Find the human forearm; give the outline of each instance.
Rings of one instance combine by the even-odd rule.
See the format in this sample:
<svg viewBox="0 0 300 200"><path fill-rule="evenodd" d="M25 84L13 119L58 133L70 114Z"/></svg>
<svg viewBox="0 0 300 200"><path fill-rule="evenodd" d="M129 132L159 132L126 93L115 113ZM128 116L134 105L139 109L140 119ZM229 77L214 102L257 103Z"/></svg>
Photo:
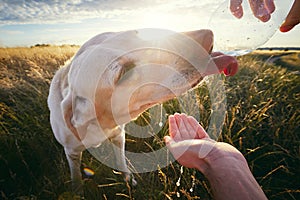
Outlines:
<svg viewBox="0 0 300 200"><path fill-rule="evenodd" d="M255 179L252 174L246 162L232 157L227 158L220 158L225 161L221 162L217 161L215 164L211 162L211 167L207 170L204 175L206 176L210 183L213 191L214 199L219 200L229 200L227 199L235 200L233 199L242 200L263 200L267 199L264 193Z"/></svg>

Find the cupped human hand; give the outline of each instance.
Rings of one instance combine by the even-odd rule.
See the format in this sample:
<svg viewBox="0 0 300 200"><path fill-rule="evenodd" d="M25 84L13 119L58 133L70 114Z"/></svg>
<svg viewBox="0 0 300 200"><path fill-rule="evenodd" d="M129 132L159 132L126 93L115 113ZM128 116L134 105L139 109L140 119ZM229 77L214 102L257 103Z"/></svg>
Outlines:
<svg viewBox="0 0 300 200"><path fill-rule="evenodd" d="M252 174L243 155L235 148L229 144L212 140L199 123L192 117L182 114L177 114L169 117L169 130L170 136L165 136L165 141L167 146L178 162L184 166L197 169L203 173L209 181L211 186L213 195L215 200L242 199L253 199L266 200L267 198Z"/></svg>
<svg viewBox="0 0 300 200"><path fill-rule="evenodd" d="M216 166L227 166L235 163L230 163L235 161L246 163L246 161L241 153L237 149L230 145L226 143L221 142L217 142L209 137L207 133L203 128L197 121L196 119L192 117L185 114L177 114L169 116L169 136L165 136L164 140L168 148L171 152L177 161L182 165L186 167L192 168L196 168L204 174L207 174L214 170Z"/></svg>

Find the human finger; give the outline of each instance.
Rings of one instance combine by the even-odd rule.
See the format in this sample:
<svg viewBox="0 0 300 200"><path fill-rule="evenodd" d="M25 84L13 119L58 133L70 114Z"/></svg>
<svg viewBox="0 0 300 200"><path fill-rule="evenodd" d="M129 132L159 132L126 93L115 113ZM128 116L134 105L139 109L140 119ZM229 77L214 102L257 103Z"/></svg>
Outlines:
<svg viewBox="0 0 300 200"><path fill-rule="evenodd" d="M287 32L294 28L294 27L300 23L300 0L295 0L292 7L285 20L283 24L281 25L280 30L282 32Z"/></svg>
<svg viewBox="0 0 300 200"><path fill-rule="evenodd" d="M242 3L243 0L230 0L230 10L233 15L237 18L239 19L242 18L243 14L243 10Z"/></svg>
<svg viewBox="0 0 300 200"><path fill-rule="evenodd" d="M269 13L270 14L274 12L275 11L275 7L274 0L264 0L264 4L267 9L268 9Z"/></svg>
<svg viewBox="0 0 300 200"><path fill-rule="evenodd" d="M193 139L197 138L197 128L196 126L192 126L189 122L190 118L189 120L190 117L183 113L181 116L181 118L187 130L187 135L185 136L189 138L186 139Z"/></svg>
<svg viewBox="0 0 300 200"><path fill-rule="evenodd" d="M170 145L176 142L169 136L165 136L164 139L164 143L165 141L166 145Z"/></svg>
<svg viewBox="0 0 300 200"><path fill-rule="evenodd" d="M190 125L190 126L194 127L194 129L197 135L196 139L199 139L210 138L206 131L204 129L198 122L194 117L190 116L188 118L188 122Z"/></svg>
<svg viewBox="0 0 300 200"><path fill-rule="evenodd" d="M170 115L169 118L169 134L172 139L176 138L179 131L178 128L174 115Z"/></svg>
<svg viewBox="0 0 300 200"><path fill-rule="evenodd" d="M176 141L186 140L188 139L192 139L194 138L190 138L189 132L187 127L186 126L184 119L186 115L185 114L181 114L177 113L174 115L175 119L178 129L178 130L175 140L176 138Z"/></svg>
<svg viewBox="0 0 300 200"><path fill-rule="evenodd" d="M266 22L270 20L271 16L269 11L266 5L265 4L265 0L249 0L249 3L252 11L255 17L262 21L262 22Z"/></svg>

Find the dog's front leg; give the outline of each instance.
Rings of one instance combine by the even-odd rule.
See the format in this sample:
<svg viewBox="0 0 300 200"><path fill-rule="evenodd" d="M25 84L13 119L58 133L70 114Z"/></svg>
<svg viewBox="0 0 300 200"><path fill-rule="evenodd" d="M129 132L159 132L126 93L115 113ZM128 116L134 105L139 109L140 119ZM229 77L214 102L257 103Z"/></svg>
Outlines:
<svg viewBox="0 0 300 200"><path fill-rule="evenodd" d="M132 185L136 185L137 183L134 177L128 168L126 163L125 154L125 133L122 127L119 134L118 134L114 137L110 139L113 144L114 144L113 147L116 158L117 165L120 171L122 171L122 173L126 182L131 182Z"/></svg>
<svg viewBox="0 0 300 200"><path fill-rule="evenodd" d="M72 191L78 194L83 194L82 181L81 168L80 170L81 162L82 152L76 152L65 149L65 153L67 158L70 170L72 183Z"/></svg>

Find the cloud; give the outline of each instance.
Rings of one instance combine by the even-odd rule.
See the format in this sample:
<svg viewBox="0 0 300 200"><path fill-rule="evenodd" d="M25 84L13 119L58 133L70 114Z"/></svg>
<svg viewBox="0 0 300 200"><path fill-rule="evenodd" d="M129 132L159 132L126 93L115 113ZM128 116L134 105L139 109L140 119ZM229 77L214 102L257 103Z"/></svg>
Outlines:
<svg viewBox="0 0 300 200"><path fill-rule="evenodd" d="M212 1L205 0L199 1L185 0L106 0L47 0L2 0L0 7L0 24L32 24L55 23L60 23L81 22L85 19L94 18L101 18L105 19L122 18L128 16L132 16L137 12L146 12L149 10L160 10L163 12L171 12L184 9L195 12L199 5L203 6L206 3Z"/></svg>
<svg viewBox="0 0 300 200"><path fill-rule="evenodd" d="M36 1L32 0L26 1L18 1L4 0L0 9L0 22L8 24L22 24L33 23L46 23L67 21L71 21L76 20L77 16L81 16L84 18L87 14L92 15L96 10L94 6L90 5L88 10L87 5L82 9L78 6L82 3L78 1L54 1L48 0Z"/></svg>
<svg viewBox="0 0 300 200"><path fill-rule="evenodd" d="M23 31L13 30L0 30L0 34L3 35L1 34L14 35L20 35L25 33Z"/></svg>
<svg viewBox="0 0 300 200"><path fill-rule="evenodd" d="M143 6L142 1L148 6L150 1L143 1L131 0L127 1L115 0L110 1L104 0L66 0L62 1L56 0L28 0L24 1L14 0L3 0L0 6L0 23L9 24L15 24L42 23L48 23L69 22L73 22L82 20L82 19L99 17L106 18L112 17L116 15L123 15L127 13L132 10L139 8Z"/></svg>
<svg viewBox="0 0 300 200"><path fill-rule="evenodd" d="M212 11L214 6L218 5L217 1L225 1L223 0L200 0L196 1L192 0L62 0L0 0L0 40L7 46L33 45L37 43L72 43L81 44L89 38L99 33L109 31L118 31L142 28L163 28L178 31L183 31L204 28L202 22L209 16L206 11Z"/></svg>

